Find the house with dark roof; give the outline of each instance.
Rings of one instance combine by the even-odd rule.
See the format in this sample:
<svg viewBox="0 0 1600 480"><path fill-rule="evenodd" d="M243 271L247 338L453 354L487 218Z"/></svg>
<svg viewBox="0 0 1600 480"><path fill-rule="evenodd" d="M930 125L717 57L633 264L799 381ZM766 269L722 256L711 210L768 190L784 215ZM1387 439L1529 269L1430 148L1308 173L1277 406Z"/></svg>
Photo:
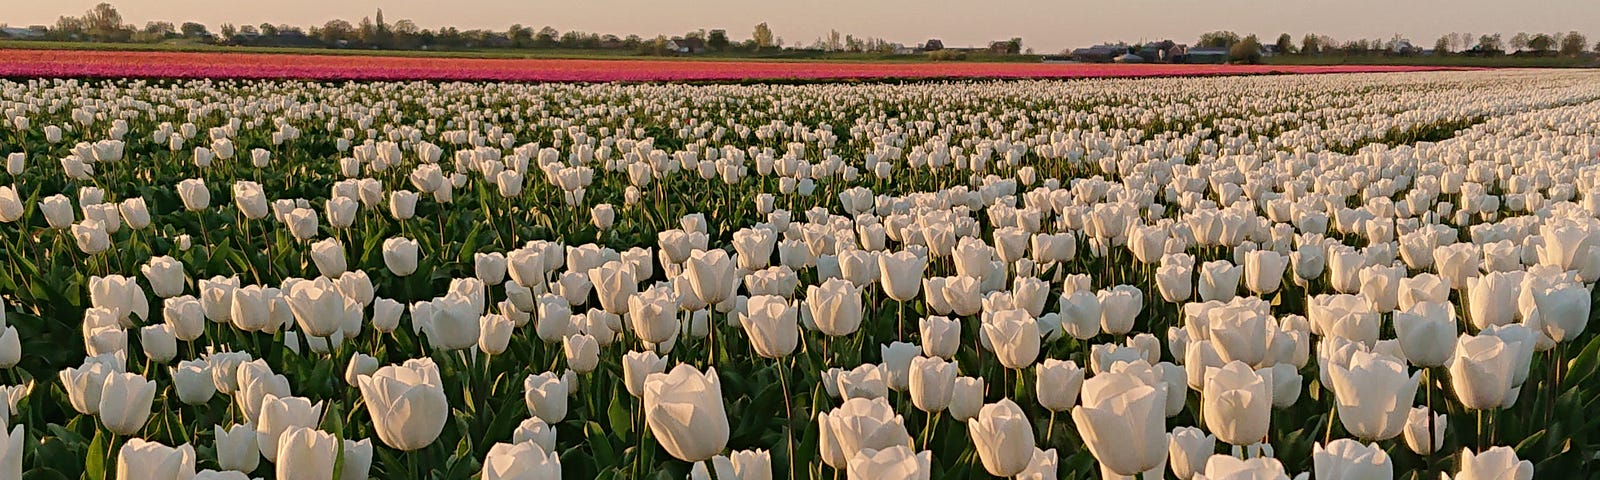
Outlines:
<svg viewBox="0 0 1600 480"><path fill-rule="evenodd" d="M692 37L685 38L679 37L669 40L667 47L671 51L682 54L696 54L705 52L707 49L706 44L703 39Z"/></svg>

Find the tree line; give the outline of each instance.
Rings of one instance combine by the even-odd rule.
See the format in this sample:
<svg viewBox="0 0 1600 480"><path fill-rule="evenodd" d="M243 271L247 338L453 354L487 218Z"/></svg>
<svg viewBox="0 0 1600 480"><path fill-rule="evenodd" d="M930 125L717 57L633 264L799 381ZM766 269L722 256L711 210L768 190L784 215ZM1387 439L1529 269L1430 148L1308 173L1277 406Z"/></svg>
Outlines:
<svg viewBox="0 0 1600 480"><path fill-rule="evenodd" d="M1477 35L1459 32L1443 35L1434 42L1432 49L1434 55L1449 55L1453 54L1491 56L1510 54L1536 56L1579 56L1591 51L1600 54L1600 42L1590 46L1585 35L1575 30L1564 33L1515 33L1507 42L1501 33ZM1414 55L1423 53L1424 46L1415 44L1398 34L1386 39L1354 39L1339 41L1327 35L1308 33L1297 43L1291 35L1283 32L1272 45L1274 53L1292 55ZM1216 31L1202 34L1196 46L1233 49L1235 55L1244 55L1246 50L1258 51L1261 44L1254 34L1243 37L1232 31Z"/></svg>
<svg viewBox="0 0 1600 480"><path fill-rule="evenodd" d="M421 28L409 18L387 23L381 10L354 23L343 19L333 19L322 24L305 27L283 24L221 24L215 33L202 23L185 22L178 26L166 21L149 21L142 29L125 22L113 4L100 3L80 16L64 15L40 34L45 40L152 43L180 39L210 43L261 46L317 46L335 48L389 49L393 50L490 48L535 49L591 49L634 50L644 53L669 53L670 42L689 41L701 46L700 50L722 52L752 52L785 48L785 41L764 22L754 26L748 38L736 41L724 29L698 30L671 37L660 35L646 38L636 34L619 35L577 31L560 31L550 26L539 28L517 23L502 31L487 29L462 30L452 26L431 29ZM809 44L795 43L792 48L847 52L889 52L894 45L881 38L856 36L835 30ZM1013 39L1011 45L1020 50L1020 39Z"/></svg>

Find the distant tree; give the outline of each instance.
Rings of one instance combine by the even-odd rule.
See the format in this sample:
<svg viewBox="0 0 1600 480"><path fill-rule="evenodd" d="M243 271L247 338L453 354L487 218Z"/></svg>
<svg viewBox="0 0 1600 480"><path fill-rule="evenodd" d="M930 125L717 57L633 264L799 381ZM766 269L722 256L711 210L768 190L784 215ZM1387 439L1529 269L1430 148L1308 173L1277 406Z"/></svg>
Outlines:
<svg viewBox="0 0 1600 480"><path fill-rule="evenodd" d="M390 40L393 48L402 49L411 49L420 44L420 35L421 29L417 26L415 22L409 19L402 19L397 21L389 28Z"/></svg>
<svg viewBox="0 0 1600 480"><path fill-rule="evenodd" d="M658 56L663 55L667 52L669 39L664 35L658 35L650 44L653 54Z"/></svg>
<svg viewBox="0 0 1600 480"><path fill-rule="evenodd" d="M638 34L631 34L622 39L622 47L628 49L636 49L644 43L643 39Z"/></svg>
<svg viewBox="0 0 1600 480"><path fill-rule="evenodd" d="M235 25L228 23L224 23L219 28L219 33L226 39L230 39L238 34L238 29Z"/></svg>
<svg viewBox="0 0 1600 480"><path fill-rule="evenodd" d="M1308 33L1302 39L1300 51L1301 55L1317 55L1321 53L1322 47L1321 39L1317 35Z"/></svg>
<svg viewBox="0 0 1600 480"><path fill-rule="evenodd" d="M1528 41L1527 47L1542 54L1553 50L1557 42L1551 35L1543 33L1539 33L1531 36Z"/></svg>
<svg viewBox="0 0 1600 480"><path fill-rule="evenodd" d="M246 24L238 27L238 33L242 35L258 35L260 33L254 25Z"/></svg>
<svg viewBox="0 0 1600 480"><path fill-rule="evenodd" d="M1451 53L1452 37L1451 35L1441 36L1435 43L1434 50L1436 55L1446 55Z"/></svg>
<svg viewBox="0 0 1600 480"><path fill-rule="evenodd" d="M151 21L146 23L143 29L144 34L156 36L167 36L176 34L176 26L170 22L162 21Z"/></svg>
<svg viewBox="0 0 1600 480"><path fill-rule="evenodd" d="M1255 35L1252 34L1232 45L1229 50L1229 58L1231 62L1250 64L1256 64L1260 63L1262 58L1261 51L1261 46Z"/></svg>
<svg viewBox="0 0 1600 480"><path fill-rule="evenodd" d="M1498 52L1503 50L1502 38L1501 34L1496 33L1491 35L1486 34L1479 37L1478 42L1479 49L1486 52Z"/></svg>
<svg viewBox="0 0 1600 480"><path fill-rule="evenodd" d="M930 51L936 51L941 50L945 48L941 39L930 39L923 45L923 50Z"/></svg>
<svg viewBox="0 0 1600 480"><path fill-rule="evenodd" d="M520 24L514 24L507 30L507 36L510 41L513 48L524 48L532 44L533 38L533 30L529 27L524 26Z"/></svg>
<svg viewBox="0 0 1600 480"><path fill-rule="evenodd" d="M1203 34L1197 43L1199 47L1222 48L1230 48L1241 41L1240 36L1236 33L1229 31L1215 31Z"/></svg>
<svg viewBox="0 0 1600 480"><path fill-rule="evenodd" d="M1007 53L1013 55L1022 53L1023 48L1022 37L1013 37L1008 40Z"/></svg>
<svg viewBox="0 0 1600 480"><path fill-rule="evenodd" d="M756 25L752 35L752 39L755 43L756 48L761 49L772 47L775 45L773 32L767 24L764 22Z"/></svg>
<svg viewBox="0 0 1600 480"><path fill-rule="evenodd" d="M706 42L708 47L715 51L722 51L727 49L730 44L726 31L722 29L714 29L709 32Z"/></svg>
<svg viewBox="0 0 1600 480"><path fill-rule="evenodd" d="M183 36L189 38L197 38L209 35L208 28L203 24L195 22L185 22L180 26L180 31Z"/></svg>
<svg viewBox="0 0 1600 480"><path fill-rule="evenodd" d="M831 51L839 51L843 50L843 42L840 31L835 30L830 30L829 36L827 38L825 45L826 50Z"/></svg>
<svg viewBox="0 0 1600 480"><path fill-rule="evenodd" d="M559 32L551 26L544 26L534 37L534 46L541 48L552 48L558 45Z"/></svg>
<svg viewBox="0 0 1600 480"><path fill-rule="evenodd" d="M1510 44L1511 48L1516 51L1520 51L1528 47L1532 36L1525 32L1520 32L1511 37Z"/></svg>
<svg viewBox="0 0 1600 480"><path fill-rule="evenodd" d="M1595 53L1600 54L1600 42L1598 42L1593 46L1591 51Z"/></svg>
<svg viewBox="0 0 1600 480"><path fill-rule="evenodd" d="M1570 31L1561 37L1559 54L1566 56L1578 56L1582 54L1587 46L1587 37L1576 31Z"/></svg>
<svg viewBox="0 0 1600 480"><path fill-rule="evenodd" d="M1279 54L1289 54L1293 53L1294 45L1292 37L1287 33L1283 33L1279 35L1275 44Z"/></svg>
<svg viewBox="0 0 1600 480"><path fill-rule="evenodd" d="M331 46L338 46L342 41L347 43L354 40L355 27L347 21L340 19L335 19L327 22L322 26L318 33L318 37L325 43Z"/></svg>
<svg viewBox="0 0 1600 480"><path fill-rule="evenodd" d="M86 25L83 19L79 17L69 16L60 16L54 26L53 34L59 38L68 39L74 39L86 33Z"/></svg>
<svg viewBox="0 0 1600 480"><path fill-rule="evenodd" d="M275 26L269 23L263 22L258 27L261 35L267 37L274 37L278 35L279 29Z"/></svg>
<svg viewBox="0 0 1600 480"><path fill-rule="evenodd" d="M86 12L83 18L84 29L89 35L97 40L108 41L126 40L131 33L124 26L122 17L115 7L108 3L100 3Z"/></svg>

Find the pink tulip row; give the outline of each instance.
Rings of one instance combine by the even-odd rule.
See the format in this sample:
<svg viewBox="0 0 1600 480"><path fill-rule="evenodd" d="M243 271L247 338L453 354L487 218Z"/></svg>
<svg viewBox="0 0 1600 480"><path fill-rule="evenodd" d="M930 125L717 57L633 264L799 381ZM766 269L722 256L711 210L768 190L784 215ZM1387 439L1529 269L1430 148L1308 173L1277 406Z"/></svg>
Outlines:
<svg viewBox="0 0 1600 480"><path fill-rule="evenodd" d="M917 78L1099 78L1432 71L1446 69L1433 67L1341 65L1337 66L1204 65L1054 64L938 63L859 63L730 61L421 58L319 55L163 52L74 52L68 55L46 50L0 50L0 77L185 78L357 80L600 82L868 79Z"/></svg>

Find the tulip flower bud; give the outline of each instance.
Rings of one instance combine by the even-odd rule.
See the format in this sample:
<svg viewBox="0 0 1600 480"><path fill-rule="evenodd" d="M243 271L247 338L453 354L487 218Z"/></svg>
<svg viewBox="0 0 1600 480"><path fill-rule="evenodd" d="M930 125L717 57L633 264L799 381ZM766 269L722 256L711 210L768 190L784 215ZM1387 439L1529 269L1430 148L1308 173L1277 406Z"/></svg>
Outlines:
<svg viewBox="0 0 1600 480"><path fill-rule="evenodd" d="M188 444L175 448L133 437L119 449L116 462L116 478L133 478L167 480L189 479L195 477L195 468L196 458L194 449Z"/></svg>
<svg viewBox="0 0 1600 480"><path fill-rule="evenodd" d="M237 424L225 430L221 425L214 426L214 434L218 466L226 470L245 472L254 472L259 465L261 458L254 426L249 424Z"/></svg>

